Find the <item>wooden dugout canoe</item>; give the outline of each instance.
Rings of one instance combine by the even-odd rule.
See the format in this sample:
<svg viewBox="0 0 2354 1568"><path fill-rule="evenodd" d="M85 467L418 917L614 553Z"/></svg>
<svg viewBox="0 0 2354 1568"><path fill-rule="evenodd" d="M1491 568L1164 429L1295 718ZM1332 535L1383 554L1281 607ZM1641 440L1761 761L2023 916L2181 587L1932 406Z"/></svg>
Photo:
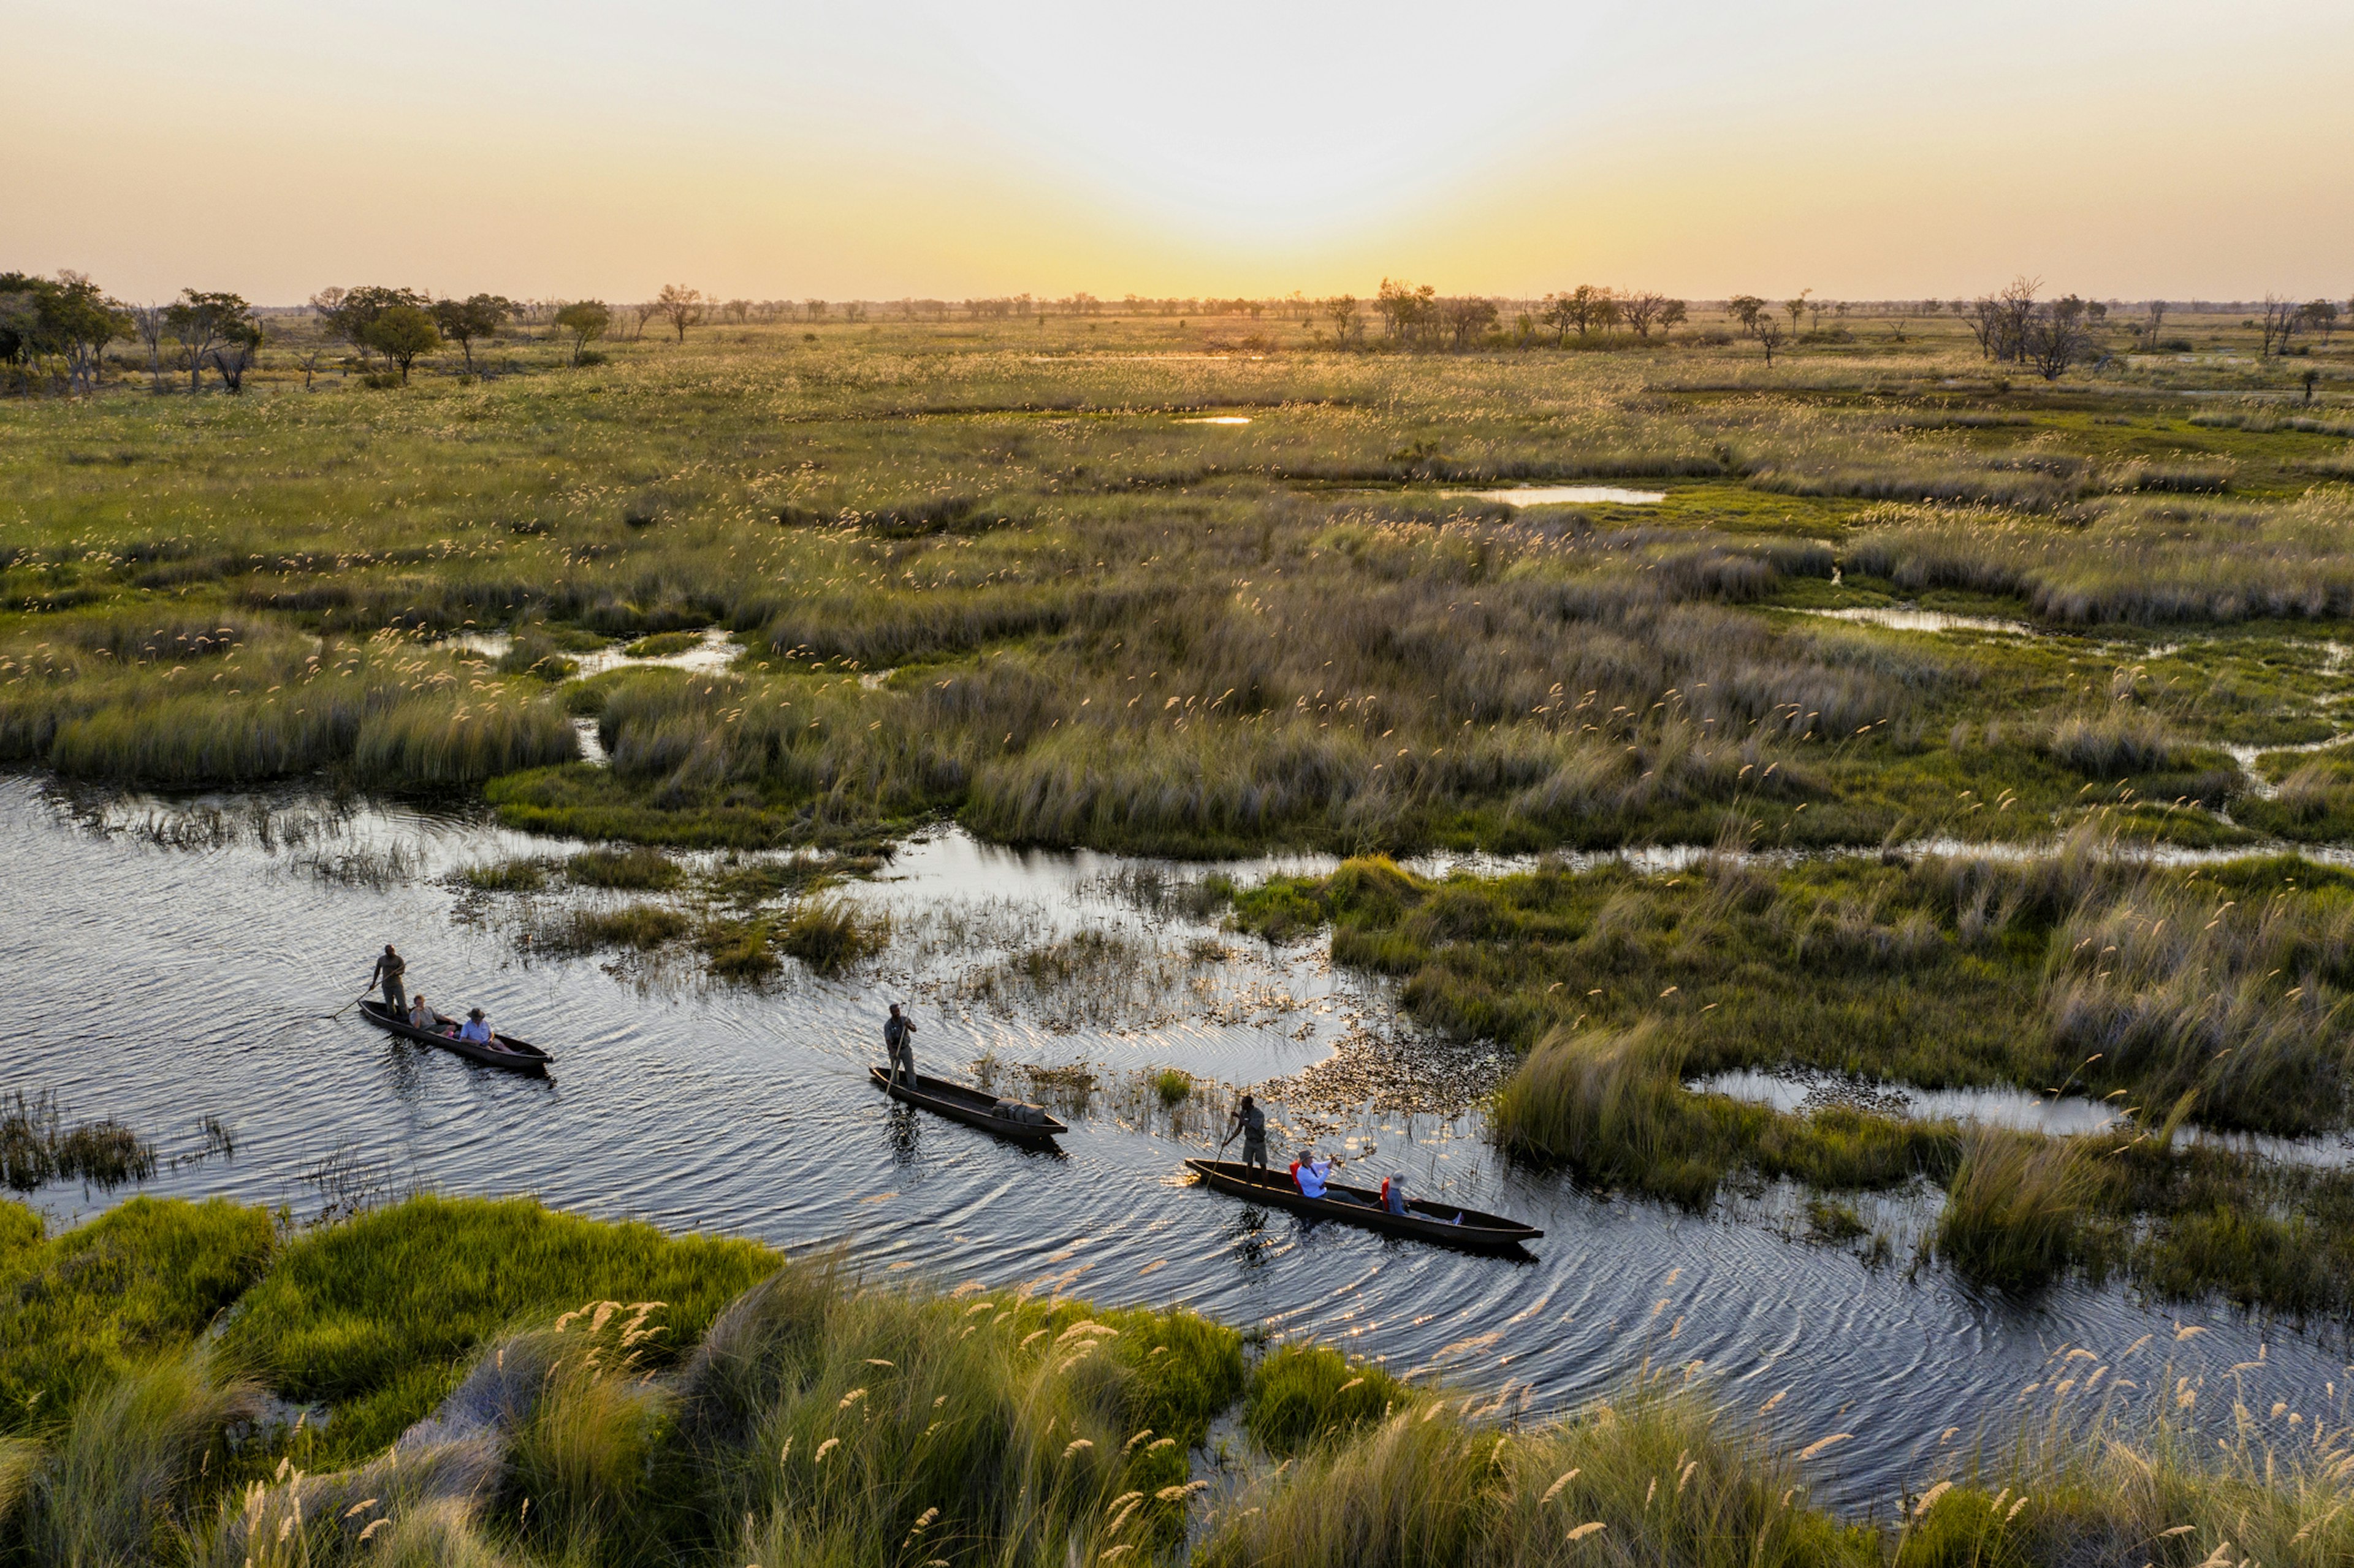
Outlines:
<svg viewBox="0 0 2354 1568"><path fill-rule="evenodd" d="M1427 1200L1409 1199L1405 1214L1393 1214L1383 1206L1378 1192L1330 1182L1323 1198L1310 1198L1301 1193L1287 1170L1262 1170L1236 1161L1189 1158L1184 1163L1214 1190L1281 1207L1301 1215L1353 1224L1392 1234L1479 1251L1503 1251L1542 1237L1543 1231L1501 1216Z"/></svg>
<svg viewBox="0 0 2354 1568"><path fill-rule="evenodd" d="M436 1013L439 1022L454 1031L450 1035L415 1028L379 1000L363 1000L359 1005L371 1022L402 1038L436 1046L472 1061L510 1071L525 1073L544 1073L555 1061L551 1054L524 1040L499 1032L497 1046L488 1046L455 1038L456 1022Z"/></svg>
<svg viewBox="0 0 2354 1568"><path fill-rule="evenodd" d="M922 1075L916 1075L913 1086L894 1080L887 1068L870 1065L870 1079L895 1098L1023 1143L1050 1145L1054 1138L1068 1130L1066 1125L1040 1109L1034 1120L1018 1119L1013 1107L1021 1102L1007 1101L981 1090Z"/></svg>

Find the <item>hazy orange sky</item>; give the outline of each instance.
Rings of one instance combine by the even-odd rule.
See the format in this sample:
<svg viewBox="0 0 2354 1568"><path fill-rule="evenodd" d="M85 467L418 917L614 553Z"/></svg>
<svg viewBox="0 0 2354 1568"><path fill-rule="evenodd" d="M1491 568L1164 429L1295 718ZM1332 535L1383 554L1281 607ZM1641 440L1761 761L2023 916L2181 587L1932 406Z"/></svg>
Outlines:
<svg viewBox="0 0 2354 1568"><path fill-rule="evenodd" d="M2343 80L2354 33L2349 0L2040 0L1914 5L1825 0L1405 5L752 4L748 0L4 0L11 86L0 98L0 268L80 268L134 301L196 285L291 303L332 282L632 300L670 281L749 298L1371 291L1384 274L1458 291L1530 295L1590 280L1710 299L1740 291L1855 298L1977 294L2023 270L2096 298L2354 294L2354 96Z"/></svg>

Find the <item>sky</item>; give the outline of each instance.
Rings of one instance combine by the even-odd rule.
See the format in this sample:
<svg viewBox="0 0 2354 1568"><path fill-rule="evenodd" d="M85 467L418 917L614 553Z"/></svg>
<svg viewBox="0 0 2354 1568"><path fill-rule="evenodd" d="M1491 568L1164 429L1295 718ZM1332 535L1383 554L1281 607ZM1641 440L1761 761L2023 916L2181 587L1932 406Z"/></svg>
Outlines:
<svg viewBox="0 0 2354 1568"><path fill-rule="evenodd" d="M631 301L670 282L750 299L1370 293L1388 276L1460 291L1530 297L1585 281L1714 299L1734 292L1857 299L1978 295L2023 272L2095 299L2354 295L2352 4L2337 0L1568 0L1405 5L1205 0L1185 6L970 0L0 0L12 70L0 103L0 269L79 269L133 302L203 287L291 304L332 283Z"/></svg>

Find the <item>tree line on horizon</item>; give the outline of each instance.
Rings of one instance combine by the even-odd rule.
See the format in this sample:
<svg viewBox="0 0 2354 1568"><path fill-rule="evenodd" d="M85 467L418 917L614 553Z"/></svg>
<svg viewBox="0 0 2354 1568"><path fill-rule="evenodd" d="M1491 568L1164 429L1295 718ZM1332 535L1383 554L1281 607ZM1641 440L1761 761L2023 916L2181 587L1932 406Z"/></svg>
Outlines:
<svg viewBox="0 0 2354 1568"><path fill-rule="evenodd" d="M108 294L86 274L68 270L48 277L0 271L0 384L28 393L47 385L74 395L93 391L103 378L108 345L119 341L143 344L154 389L164 392L181 373L197 392L209 371L227 393L239 392L277 316L314 318L328 342L346 344L366 376L386 385L406 383L418 358L456 345L467 375L477 373L475 349L513 325L546 326L569 339L576 366L602 360L591 344L625 327L637 338L657 319L682 343L691 328L710 323L863 322L891 312L906 321L1005 320L1106 314L1105 302L1082 291L1055 300L1025 293L960 302L906 298L895 302L722 299L670 283L652 299L617 306L599 300L518 300L483 291L461 299L385 285L327 288L292 311L254 305L235 292L187 289L169 303L130 305ZM1336 347L1369 346L1369 313L1385 346L1407 350L1529 346L1550 334L1554 346L1649 343L1691 321L1694 303L1654 291L1583 284L1531 301L1477 294L1455 296L1385 277L1370 302L1345 294L1315 301L1297 291L1279 299L1124 296L1117 313L1260 318L1268 312L1311 328L1321 323ZM1758 344L1769 364L1792 343L1847 342L1852 312L1881 315L1899 343L1914 319L1949 315L1963 323L1988 361L2019 366L2049 379L2097 355L2100 334L2119 324L2142 352L2190 345L2161 334L2173 306L2163 301L2139 302L2126 320L2124 302L2041 297L2041 280L2024 276L1973 301L1829 302L1808 290L1776 305L1755 294L1734 294L1720 305L1728 325ZM2190 302L2180 308L2195 315L2246 309L2265 358L2306 352L2298 338L2327 344L2354 304L2268 293L2260 303ZM307 390L325 352L314 347L295 356Z"/></svg>

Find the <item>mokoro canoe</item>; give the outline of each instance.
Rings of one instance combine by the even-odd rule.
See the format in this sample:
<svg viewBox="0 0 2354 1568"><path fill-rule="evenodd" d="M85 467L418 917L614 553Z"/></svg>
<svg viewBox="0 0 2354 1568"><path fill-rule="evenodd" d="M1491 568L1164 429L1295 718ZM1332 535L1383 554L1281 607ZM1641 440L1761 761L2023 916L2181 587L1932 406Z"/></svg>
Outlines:
<svg viewBox="0 0 2354 1568"><path fill-rule="evenodd" d="M885 1068L870 1065L870 1078L895 1098L1019 1141L1044 1145L1068 1129L1064 1123L1034 1107L1037 1120L1017 1120L1013 1108L1021 1103L1007 1101L978 1089L918 1074L912 1087L895 1080Z"/></svg>
<svg viewBox="0 0 2354 1568"><path fill-rule="evenodd" d="M454 1036L415 1028L381 1001L363 1000L359 1005L372 1023L403 1038L432 1045L484 1065L521 1073L544 1073L555 1059L550 1054L529 1043L500 1031L496 1037L504 1049L460 1040ZM440 1023L455 1030L456 1022L436 1013Z"/></svg>
<svg viewBox="0 0 2354 1568"><path fill-rule="evenodd" d="M1188 1158L1184 1164L1217 1191L1276 1205L1304 1215L1335 1220L1394 1234L1478 1250L1504 1250L1543 1236L1543 1231L1500 1216L1436 1202L1409 1199L1405 1214L1393 1214L1382 1206L1378 1192L1328 1182L1324 1198L1311 1199L1301 1193L1287 1170L1264 1171L1235 1161Z"/></svg>

